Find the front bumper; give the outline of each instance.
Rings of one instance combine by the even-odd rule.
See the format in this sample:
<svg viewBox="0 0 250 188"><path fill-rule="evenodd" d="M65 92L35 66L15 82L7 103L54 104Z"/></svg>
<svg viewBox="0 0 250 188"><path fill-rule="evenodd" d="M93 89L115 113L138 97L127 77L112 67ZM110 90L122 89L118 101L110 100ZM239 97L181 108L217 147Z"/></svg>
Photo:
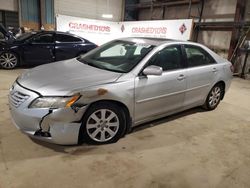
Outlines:
<svg viewBox="0 0 250 188"><path fill-rule="evenodd" d="M20 84L14 83L9 95L9 104L12 120L15 126L22 132L33 138L52 143L66 145L78 144L78 139L82 116L86 110L86 106L81 107L77 111L70 108L59 109L37 108L28 108L29 104L35 99L40 96L38 94L21 86ZM13 103L13 95L18 92L22 97L23 93L26 97L26 98L17 104L15 100ZM44 130L49 132L50 136L45 136L34 134L39 130Z"/></svg>

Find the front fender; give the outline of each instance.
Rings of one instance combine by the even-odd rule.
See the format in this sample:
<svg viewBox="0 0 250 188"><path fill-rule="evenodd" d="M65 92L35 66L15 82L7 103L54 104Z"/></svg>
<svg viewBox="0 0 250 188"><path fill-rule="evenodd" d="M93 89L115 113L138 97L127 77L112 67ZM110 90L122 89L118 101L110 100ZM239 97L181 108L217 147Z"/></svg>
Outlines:
<svg viewBox="0 0 250 188"><path fill-rule="evenodd" d="M132 80L120 82L111 83L103 85L101 85L86 89L85 90L80 92L82 96L79 100L78 102L84 104L88 104L88 105L95 102L105 100L110 100L119 102L124 104L128 109L131 118L134 119L134 106L135 102L134 95L134 79L132 79Z"/></svg>

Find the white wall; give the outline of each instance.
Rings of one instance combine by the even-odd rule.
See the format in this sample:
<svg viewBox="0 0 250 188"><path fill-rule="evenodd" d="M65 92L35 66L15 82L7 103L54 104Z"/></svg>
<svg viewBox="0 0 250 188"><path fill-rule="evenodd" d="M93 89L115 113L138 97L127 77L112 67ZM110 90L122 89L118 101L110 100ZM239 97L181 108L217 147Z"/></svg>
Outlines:
<svg viewBox="0 0 250 188"><path fill-rule="evenodd" d="M0 0L0 10L16 11L18 11L18 4L17 0Z"/></svg>
<svg viewBox="0 0 250 188"><path fill-rule="evenodd" d="M203 13L203 21L210 21L208 22L215 21L234 21L234 15L235 13L237 0L208 0L206 1L205 1ZM219 16L224 16L222 15L226 16L224 18L222 17L220 18Z"/></svg>
<svg viewBox="0 0 250 188"><path fill-rule="evenodd" d="M113 14L113 18L111 19L107 19L105 20L115 21L121 21L122 19L123 5L122 0L69 0L55 0L55 14L59 14L64 15L73 16L85 18L96 19L103 19L104 21L104 18L102 18L102 14L109 13L109 14Z"/></svg>
<svg viewBox="0 0 250 188"><path fill-rule="evenodd" d="M231 34L233 34L229 31L200 31L199 33L198 42L204 44L214 51L220 55L225 58L227 58L228 54L228 50L230 45L231 38Z"/></svg>

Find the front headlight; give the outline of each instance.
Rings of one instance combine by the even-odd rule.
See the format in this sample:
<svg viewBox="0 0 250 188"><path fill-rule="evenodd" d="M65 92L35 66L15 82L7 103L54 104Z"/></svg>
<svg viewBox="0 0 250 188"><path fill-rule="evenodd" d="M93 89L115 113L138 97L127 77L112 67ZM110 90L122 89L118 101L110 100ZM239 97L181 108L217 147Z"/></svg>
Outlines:
<svg viewBox="0 0 250 188"><path fill-rule="evenodd" d="M54 109L58 108L62 108L69 107L73 104L78 100L80 96L78 95L74 95L76 96L66 97L40 97L35 100L30 104L29 108L54 108Z"/></svg>

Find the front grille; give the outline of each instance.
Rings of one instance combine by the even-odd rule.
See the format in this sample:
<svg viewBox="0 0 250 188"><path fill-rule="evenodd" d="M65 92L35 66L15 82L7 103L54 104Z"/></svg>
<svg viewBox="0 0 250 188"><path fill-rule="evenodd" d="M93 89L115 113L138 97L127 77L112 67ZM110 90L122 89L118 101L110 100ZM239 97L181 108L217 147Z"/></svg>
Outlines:
<svg viewBox="0 0 250 188"><path fill-rule="evenodd" d="M11 92L10 99L11 103L16 107L18 107L29 98L29 95L27 95L17 91L16 91L12 93Z"/></svg>

